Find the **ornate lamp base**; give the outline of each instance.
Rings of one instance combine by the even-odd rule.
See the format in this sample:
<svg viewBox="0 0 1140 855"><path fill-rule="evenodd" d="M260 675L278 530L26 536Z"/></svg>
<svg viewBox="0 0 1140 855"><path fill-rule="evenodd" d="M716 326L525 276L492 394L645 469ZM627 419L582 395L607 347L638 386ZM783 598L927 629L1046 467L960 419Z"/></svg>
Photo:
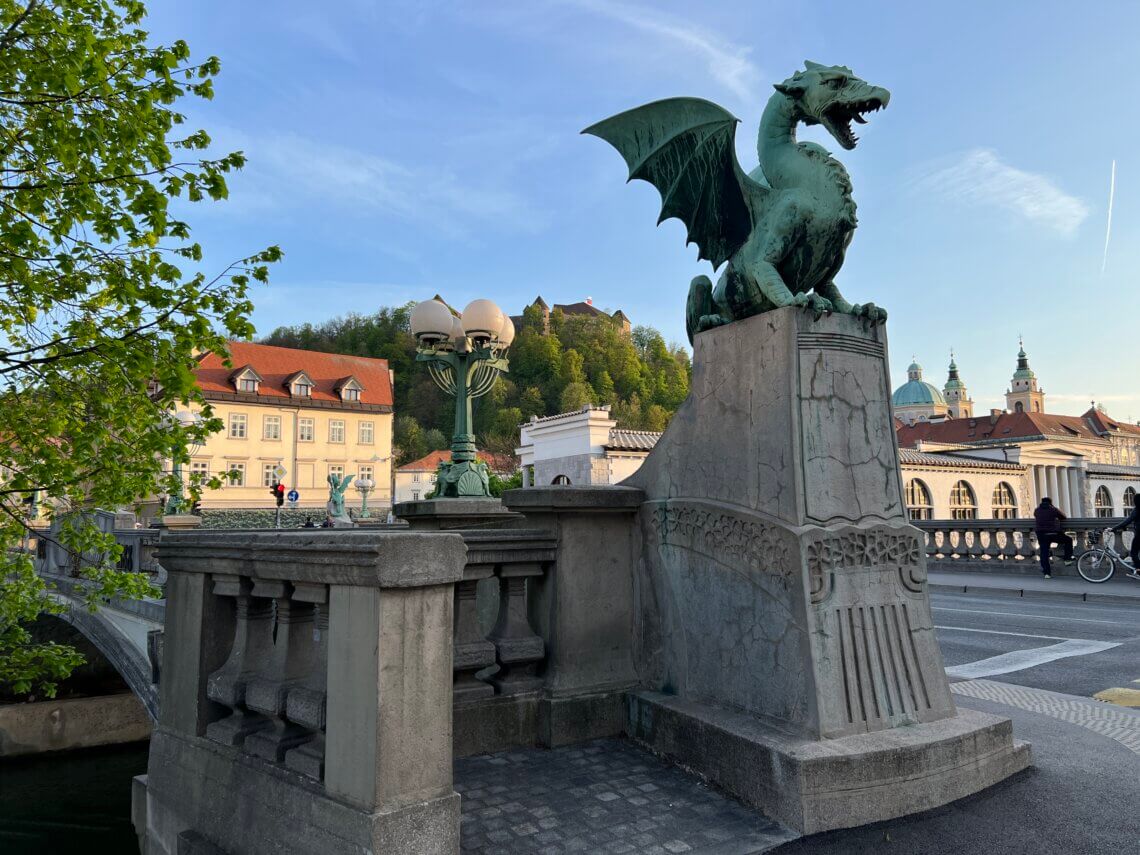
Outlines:
<svg viewBox="0 0 1140 855"><path fill-rule="evenodd" d="M490 497L489 486L489 472L487 464L481 462L464 460L447 463L441 463L437 473L436 497L453 498L467 498Z"/></svg>

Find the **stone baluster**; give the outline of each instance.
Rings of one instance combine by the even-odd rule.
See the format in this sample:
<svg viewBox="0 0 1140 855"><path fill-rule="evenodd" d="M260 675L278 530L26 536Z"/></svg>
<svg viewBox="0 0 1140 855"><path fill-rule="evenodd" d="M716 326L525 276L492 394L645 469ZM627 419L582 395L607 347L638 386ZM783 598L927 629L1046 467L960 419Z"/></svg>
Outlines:
<svg viewBox="0 0 1140 855"><path fill-rule="evenodd" d="M986 531L984 547L980 556L989 561L997 561L1002 559L1003 555L1002 541L1004 540L1004 529L995 526Z"/></svg>
<svg viewBox="0 0 1140 855"><path fill-rule="evenodd" d="M247 684L264 661L272 644L273 620L272 601L252 594L252 582L246 577L214 574L212 578L214 594L219 597L233 597L235 604L235 620L232 646L228 657L222 667L208 676L206 683L207 698L231 710L228 715L209 724L206 729L206 737L223 744L240 747L249 735L268 726L270 722L266 717L248 709L246 705Z"/></svg>
<svg viewBox="0 0 1140 855"><path fill-rule="evenodd" d="M1033 534L1031 528L1024 528L1019 532L1018 541L1018 555L1027 561L1033 561L1037 558L1035 537Z"/></svg>
<svg viewBox="0 0 1140 855"><path fill-rule="evenodd" d="M453 698L456 703L476 700L495 695L494 686L475 677L476 673L494 665L496 661L496 649L494 644L486 638L480 629L477 611L477 588L480 581L494 575L494 564L470 564L465 567L463 580L455 586L454 603L454 675Z"/></svg>
<svg viewBox="0 0 1140 855"><path fill-rule="evenodd" d="M531 627L527 609L527 579L542 576L542 565L534 563L503 564L496 571L501 580L499 613L497 622L489 637L496 647L496 661L501 669L489 679L500 695L511 695L536 690L542 686L542 679L537 676L537 667L546 654L544 642Z"/></svg>
<svg viewBox="0 0 1140 855"><path fill-rule="evenodd" d="M317 780L323 779L324 768L327 695L327 654L329 619L328 586L320 584L296 582L293 586L293 600L315 604L315 616L312 635L315 647L313 668L303 684L290 689L286 699L286 716L289 721L311 731L311 738L285 752L285 765Z"/></svg>
<svg viewBox="0 0 1140 855"><path fill-rule="evenodd" d="M246 707L268 717L270 725L247 738L244 745L245 751L274 762L282 762L286 751L308 741L313 735L312 730L289 720L286 716L286 703L289 692L310 676L315 664L318 645L313 636L315 613L314 603L294 599L291 595L293 586L285 581L256 579L252 593L256 596L272 597L276 606L276 622L273 643L258 675L250 679L246 688Z"/></svg>

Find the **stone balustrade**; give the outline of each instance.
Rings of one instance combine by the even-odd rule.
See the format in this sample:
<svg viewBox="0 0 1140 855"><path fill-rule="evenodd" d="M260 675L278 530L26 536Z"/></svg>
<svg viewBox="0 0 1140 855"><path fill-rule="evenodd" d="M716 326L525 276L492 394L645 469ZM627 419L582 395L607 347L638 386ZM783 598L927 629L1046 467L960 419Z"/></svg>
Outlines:
<svg viewBox="0 0 1140 855"><path fill-rule="evenodd" d="M349 851L379 851L455 852L458 844L459 798L452 786L453 597L467 565L467 552L460 534L439 532L203 532L164 534L158 556L168 573L165 657L160 693L160 719L152 744L145 794L147 851L174 852L180 839L205 840L222 851ZM505 640L525 637L516 620L506 622ZM491 571L514 579L511 562L498 561ZM532 661L507 662L525 671Z"/></svg>
<svg viewBox="0 0 1140 855"><path fill-rule="evenodd" d="M989 569L1002 572L1039 572L1039 549L1032 519L1020 518L999 520L918 520L911 523L924 533L928 567L933 570L964 569ZM1076 554L1096 544L1104 531L1120 522L1122 518L1083 518L1066 520L1065 530L1073 535ZM1122 555L1126 555L1133 535L1127 532L1112 533L1114 548ZM1067 572L1059 562L1054 563L1054 572Z"/></svg>

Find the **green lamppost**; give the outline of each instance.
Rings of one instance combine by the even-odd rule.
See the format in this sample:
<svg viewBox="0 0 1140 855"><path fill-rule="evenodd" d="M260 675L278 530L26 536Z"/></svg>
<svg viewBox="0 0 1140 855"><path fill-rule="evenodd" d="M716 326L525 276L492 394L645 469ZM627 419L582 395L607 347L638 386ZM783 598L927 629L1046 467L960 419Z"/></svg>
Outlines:
<svg viewBox="0 0 1140 855"><path fill-rule="evenodd" d="M491 300L474 300L458 318L439 300L430 300L417 304L410 317L411 331L418 341L417 361L426 362L432 378L443 391L456 398L455 423L450 463L442 464L437 476L436 496L443 498L490 497L487 466L476 459L475 437L472 432L472 400L490 391L500 374L508 371L509 364L505 354L515 335L513 322Z"/></svg>

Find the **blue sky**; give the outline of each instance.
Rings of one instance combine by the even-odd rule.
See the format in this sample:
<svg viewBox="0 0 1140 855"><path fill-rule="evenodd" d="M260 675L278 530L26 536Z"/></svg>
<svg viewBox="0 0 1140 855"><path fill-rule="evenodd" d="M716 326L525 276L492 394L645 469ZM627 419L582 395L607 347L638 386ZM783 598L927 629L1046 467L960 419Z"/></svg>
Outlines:
<svg viewBox="0 0 1140 855"><path fill-rule="evenodd" d="M900 383L913 353L940 387L951 346L979 410L1002 405L1021 333L1053 412L1081 412L1093 396L1118 417L1140 419L1136 330L1140 321L1140 112L1135 108L1140 4L1049 2L645 2L589 0L246 2L196 1L154 4L148 24L156 39L186 38L196 55L217 54L223 62L214 102L188 104L191 119L211 132L220 147L245 150L250 166L232 181L229 202L195 209L190 223L216 266L274 242L286 251L269 287L255 291L258 331L441 294L456 305L484 295L515 311L541 293L550 303L592 299L684 342L683 305L691 276L709 271L675 219L655 227L659 197L647 183L624 184L625 164L604 142L577 133L592 122L653 99L687 94L716 101L741 118L737 149L745 170L755 166L755 132L772 85L809 60L848 65L862 78L892 90L890 109L873 115L855 152L844 152L817 128L801 134L839 152L853 178L861 223L837 283L851 300L888 307L893 376ZM1111 239L1104 258L1111 161L1117 161Z"/></svg>

